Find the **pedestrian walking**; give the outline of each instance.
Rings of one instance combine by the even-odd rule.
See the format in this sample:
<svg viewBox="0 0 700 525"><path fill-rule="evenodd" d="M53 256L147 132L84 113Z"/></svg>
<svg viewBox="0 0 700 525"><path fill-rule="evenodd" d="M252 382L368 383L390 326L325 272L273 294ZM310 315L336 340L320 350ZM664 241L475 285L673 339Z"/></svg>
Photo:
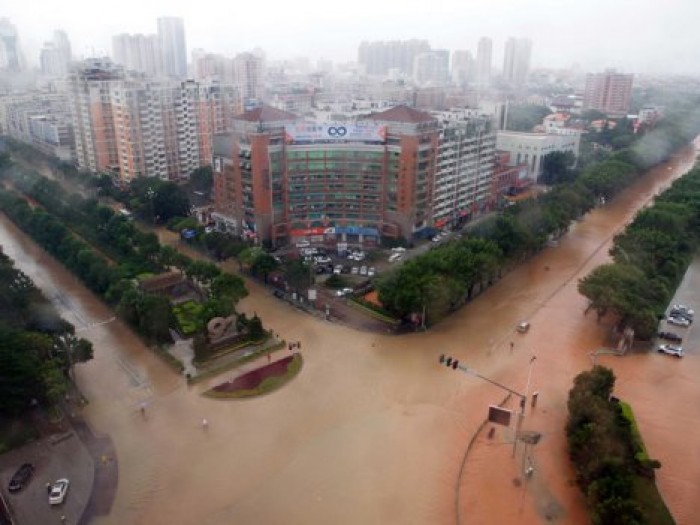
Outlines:
<svg viewBox="0 0 700 525"><path fill-rule="evenodd" d="M300 351L301 347L301 343L299 340L297 343L297 349L299 349Z"/></svg>
<svg viewBox="0 0 700 525"><path fill-rule="evenodd" d="M205 430L207 430L208 426L208 420L205 418L203 418L202 421L202 428Z"/></svg>
<svg viewBox="0 0 700 525"><path fill-rule="evenodd" d="M51 483L47 482L46 485L47 493L50 494L51 492Z"/></svg>
<svg viewBox="0 0 700 525"><path fill-rule="evenodd" d="M268 363L271 363L271 354L269 353L268 352L267 357Z"/></svg>

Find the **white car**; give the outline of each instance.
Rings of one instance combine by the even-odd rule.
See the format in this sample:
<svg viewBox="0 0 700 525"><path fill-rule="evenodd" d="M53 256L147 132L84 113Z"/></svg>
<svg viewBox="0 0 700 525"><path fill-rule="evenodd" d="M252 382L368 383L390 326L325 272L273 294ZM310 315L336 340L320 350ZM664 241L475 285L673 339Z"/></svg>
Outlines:
<svg viewBox="0 0 700 525"><path fill-rule="evenodd" d="M373 277L376 273L376 271L374 267L369 267L367 272L367 276L369 277Z"/></svg>
<svg viewBox="0 0 700 525"><path fill-rule="evenodd" d="M675 345L667 344L663 344L658 347L658 352L663 353L679 358L683 358L683 351L682 347Z"/></svg>
<svg viewBox="0 0 700 525"><path fill-rule="evenodd" d="M690 321L687 319L683 317L672 316L667 318L667 322L670 324L682 327L687 327L690 325Z"/></svg>
<svg viewBox="0 0 700 525"><path fill-rule="evenodd" d="M394 253L389 257L388 261L391 263L395 262L399 260L403 257L403 253L401 252L397 252L399 253Z"/></svg>
<svg viewBox="0 0 700 525"><path fill-rule="evenodd" d="M336 275L340 275L342 271L343 267L342 265L336 265L333 271L334 274Z"/></svg>
<svg viewBox="0 0 700 525"><path fill-rule="evenodd" d="M391 248L391 251L395 253L404 253L406 252L406 248L404 247L393 247L395 248Z"/></svg>
<svg viewBox="0 0 700 525"><path fill-rule="evenodd" d="M367 266L362 266L359 271L359 274L366 277L368 269Z"/></svg>
<svg viewBox="0 0 700 525"><path fill-rule="evenodd" d="M359 267L355 266L353 266L351 270L351 274L356 275L359 273Z"/></svg>
<svg viewBox="0 0 700 525"><path fill-rule="evenodd" d="M336 291L336 296L341 297L346 296L344 295L352 294L354 290L351 288L344 288Z"/></svg>
<svg viewBox="0 0 700 525"><path fill-rule="evenodd" d="M674 310L679 312L685 314L692 316L694 315L694 310L690 309L688 306L682 304L678 304L672 306L671 310Z"/></svg>
<svg viewBox="0 0 700 525"><path fill-rule="evenodd" d="M57 505L63 503L65 499L70 483L68 479L63 478L56 481L52 486L49 495L49 503L52 505Z"/></svg>

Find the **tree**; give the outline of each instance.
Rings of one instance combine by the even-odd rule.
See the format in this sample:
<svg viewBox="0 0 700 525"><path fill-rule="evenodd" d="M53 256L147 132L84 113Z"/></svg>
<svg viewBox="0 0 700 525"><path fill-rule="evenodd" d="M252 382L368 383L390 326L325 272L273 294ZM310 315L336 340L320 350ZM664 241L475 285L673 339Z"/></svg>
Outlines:
<svg viewBox="0 0 700 525"><path fill-rule="evenodd" d="M222 273L213 279L210 287L212 295L216 297L226 297L235 304L241 299L248 295L243 279L238 276L227 273Z"/></svg>
<svg viewBox="0 0 700 525"><path fill-rule="evenodd" d="M552 185L567 182L572 182L575 178L576 174L572 168L574 166L576 159L574 155L571 151L561 152L563 151L555 151L545 155L543 162L543 168L541 180L544 184Z"/></svg>
<svg viewBox="0 0 700 525"><path fill-rule="evenodd" d="M213 183L213 171L211 166L205 166L196 169L190 174L189 185L192 190L204 192L208 194L211 191Z"/></svg>
<svg viewBox="0 0 700 525"><path fill-rule="evenodd" d="M266 285L267 283L269 273L277 269L279 264L273 256L263 252L256 256L251 266L251 272L256 276L262 273Z"/></svg>

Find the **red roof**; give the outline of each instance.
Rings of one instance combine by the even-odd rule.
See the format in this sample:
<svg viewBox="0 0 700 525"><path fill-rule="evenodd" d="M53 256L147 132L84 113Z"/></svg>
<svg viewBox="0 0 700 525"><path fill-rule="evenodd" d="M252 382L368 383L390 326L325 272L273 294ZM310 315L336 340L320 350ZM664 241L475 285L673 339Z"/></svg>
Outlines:
<svg viewBox="0 0 700 525"><path fill-rule="evenodd" d="M436 120L428 113L414 109L404 105L395 107L383 112L371 115L370 118L375 120L413 123L432 122Z"/></svg>
<svg viewBox="0 0 700 525"><path fill-rule="evenodd" d="M237 120L243 120L251 122L269 122L291 120L295 120L298 118L295 114L272 107L272 106L265 105L248 111L238 115L234 118Z"/></svg>

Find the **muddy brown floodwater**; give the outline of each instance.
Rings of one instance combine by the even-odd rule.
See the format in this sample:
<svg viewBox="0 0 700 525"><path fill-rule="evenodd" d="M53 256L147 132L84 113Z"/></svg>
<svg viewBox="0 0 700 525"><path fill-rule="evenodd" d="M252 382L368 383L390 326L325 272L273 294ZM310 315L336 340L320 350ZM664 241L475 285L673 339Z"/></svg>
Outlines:
<svg viewBox="0 0 700 525"><path fill-rule="evenodd" d="M586 514L577 489L568 483L572 476L564 448L563 430L566 414L566 396L574 375L592 364L588 353L605 345L610 327L583 313L585 302L576 291L576 281L606 259L610 240L654 194L690 167L695 152L689 151L655 170L605 207L593 211L559 243L512 272L477 299L428 333L393 337L358 332L298 313L255 283L248 283L252 294L241 303L241 310L260 313L266 325L288 340L301 340L305 361L301 374L281 390L260 398L237 401L214 400L198 395L220 381L221 377L190 387L151 353L101 302L3 218L0 222L0 242L9 256L42 287L67 320L95 344L95 360L76 367L77 382L90 401L84 412L94 431L112 436L119 460L119 485L111 515L93 520L97 524L382 524L445 524L462 523L544 523L547 518L560 523L586 523ZM632 402L651 456L661 460L658 485L681 525L700 514L700 464L686 444L700 442L700 420L691 417L700 401L700 351L694 346L683 361L646 353L617 358L599 355L598 362L613 367L618 377L617 394ZM535 470L533 477L517 486L512 481L520 476L522 452L512 459L508 432L500 431L491 439L479 433L465 461L465 450L483 421L487 405L501 402L504 392L483 381L437 365L438 354L450 353L488 377L524 391L531 355L538 356L532 367L532 389L540 393L537 407L528 413L522 428L542 432L542 440L528 452ZM533 326L527 334L516 334L512 328L524 318ZM144 401L148 405L145 419L138 409Z"/></svg>

